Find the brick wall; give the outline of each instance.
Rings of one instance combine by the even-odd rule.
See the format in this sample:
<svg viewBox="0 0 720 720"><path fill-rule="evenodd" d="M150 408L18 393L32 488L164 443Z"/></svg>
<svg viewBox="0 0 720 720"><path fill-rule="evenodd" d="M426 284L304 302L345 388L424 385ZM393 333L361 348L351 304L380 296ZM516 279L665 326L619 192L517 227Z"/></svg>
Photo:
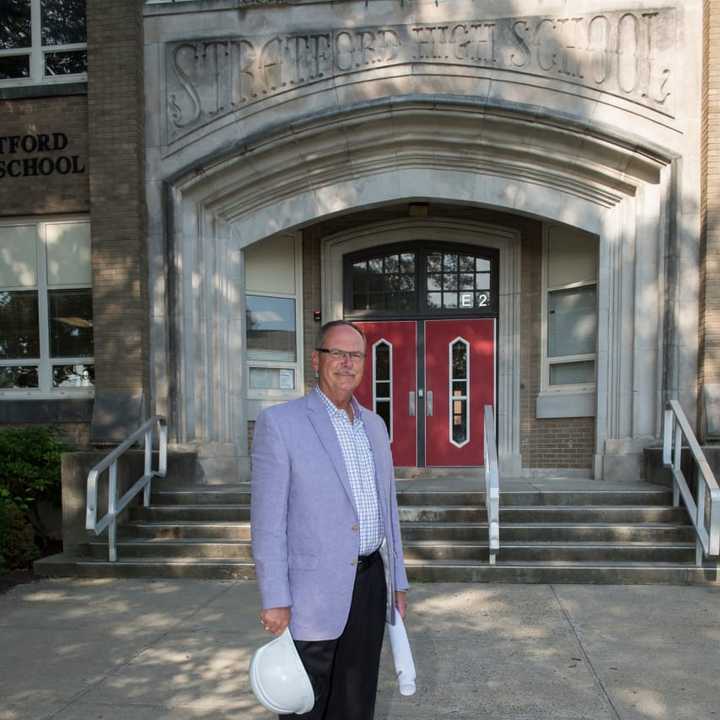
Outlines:
<svg viewBox="0 0 720 720"><path fill-rule="evenodd" d="M0 100L0 134L5 140L0 140L0 216L14 216L87 212L89 208L88 178L89 174L87 128L87 98L83 95L24 99ZM11 147L10 137L25 137L24 146Z"/></svg>
<svg viewBox="0 0 720 720"><path fill-rule="evenodd" d="M148 319L144 185L144 114L142 0L109 1L87 0L89 80L88 84L90 173L91 218L93 237L93 297L95 324L96 399L93 423L93 438L97 440L117 438L136 425L142 412L141 405L149 379L147 360L148 340Z"/></svg>
<svg viewBox="0 0 720 720"><path fill-rule="evenodd" d="M720 384L720 283L717 279L720 275L720 0L707 0L704 4L704 53L702 135L702 195L701 210L702 232L702 254L700 304L700 349L699 384ZM703 428L704 423L700 417L699 427Z"/></svg>
<svg viewBox="0 0 720 720"><path fill-rule="evenodd" d="M540 386L541 298L541 223L525 218L487 210L430 204L430 217L454 218L487 222L518 229L522 235L521 400L521 448L524 466L536 468L591 468L594 450L595 418L539 419L535 418L535 405ZM407 206L386 207L371 211L337 218L311 226L303 232L303 274L306 381L308 387L314 386L314 377L310 363L310 354L315 343L318 326L312 319L312 310L320 307L320 258L322 238L358 225L407 217Z"/></svg>

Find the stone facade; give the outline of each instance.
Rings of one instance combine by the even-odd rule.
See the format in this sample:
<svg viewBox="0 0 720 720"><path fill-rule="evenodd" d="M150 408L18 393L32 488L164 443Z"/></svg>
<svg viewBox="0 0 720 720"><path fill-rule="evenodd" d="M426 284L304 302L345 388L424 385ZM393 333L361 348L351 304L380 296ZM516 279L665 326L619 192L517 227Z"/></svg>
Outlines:
<svg viewBox="0 0 720 720"><path fill-rule="evenodd" d="M641 0L585 0L569 13L565 3L500 1L485 9L467 0L447 5L432 0L317 3L305 0L273 6L224 0L178 4L88 1L88 95L3 99L3 136L45 136L46 155L71 157L68 173L0 178L0 214L10 217L89 212L92 226L96 385L92 438L111 440L152 411L167 415L174 441L190 444L240 477L246 472L252 413L248 410L245 362L244 248L279 233L302 232L305 386L312 385L311 353L318 327L316 309L329 319L323 265L328 238L357 226L400 219L412 202L429 203L431 220L492 222L520 235L519 294L506 302L519 302L518 372L507 398L519 408L512 430L524 470L569 468L607 478L636 478L643 448L658 442L663 400L674 396L711 436L717 416L714 391L720 385L717 202L717 69L718 3L693 0L649 9ZM541 367L542 223L567 225L599 238L597 392L593 417L537 417ZM55 131L68 137L61 151L49 148Z"/></svg>

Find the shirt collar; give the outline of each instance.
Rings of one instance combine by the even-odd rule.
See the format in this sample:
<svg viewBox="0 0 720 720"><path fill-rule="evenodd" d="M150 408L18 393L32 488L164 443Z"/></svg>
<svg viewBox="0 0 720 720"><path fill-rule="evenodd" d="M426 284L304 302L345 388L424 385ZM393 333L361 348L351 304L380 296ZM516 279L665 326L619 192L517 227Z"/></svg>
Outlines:
<svg viewBox="0 0 720 720"><path fill-rule="evenodd" d="M337 407L320 389L316 384L315 390L323 401L330 415L336 417L341 416L345 418L349 421L349 417L345 411ZM351 405L353 409L353 421L362 421L360 410L360 406L354 396L351 399Z"/></svg>

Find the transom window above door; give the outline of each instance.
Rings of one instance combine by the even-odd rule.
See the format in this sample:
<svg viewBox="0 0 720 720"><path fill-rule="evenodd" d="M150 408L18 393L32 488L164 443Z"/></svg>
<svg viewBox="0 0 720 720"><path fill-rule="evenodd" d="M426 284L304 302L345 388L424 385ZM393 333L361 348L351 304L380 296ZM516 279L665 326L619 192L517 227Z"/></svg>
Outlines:
<svg viewBox="0 0 720 720"><path fill-rule="evenodd" d="M345 256L345 315L358 317L399 315L403 316L453 314L494 315L497 309L497 252L491 249L480 249L472 246L444 244L419 241L415 243L375 248Z"/></svg>

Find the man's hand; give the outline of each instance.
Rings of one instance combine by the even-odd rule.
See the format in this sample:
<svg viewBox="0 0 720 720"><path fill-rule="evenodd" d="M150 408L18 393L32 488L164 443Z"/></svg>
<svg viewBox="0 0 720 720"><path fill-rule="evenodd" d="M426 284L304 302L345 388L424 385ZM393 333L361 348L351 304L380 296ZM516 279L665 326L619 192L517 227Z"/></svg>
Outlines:
<svg viewBox="0 0 720 720"><path fill-rule="evenodd" d="M395 604L401 618L404 620L406 615L407 609L407 593L404 591L395 591Z"/></svg>
<svg viewBox="0 0 720 720"><path fill-rule="evenodd" d="M279 607L275 608L263 609L260 615L260 619L265 629L277 636L281 634L288 626L290 622L291 611L290 607Z"/></svg>

